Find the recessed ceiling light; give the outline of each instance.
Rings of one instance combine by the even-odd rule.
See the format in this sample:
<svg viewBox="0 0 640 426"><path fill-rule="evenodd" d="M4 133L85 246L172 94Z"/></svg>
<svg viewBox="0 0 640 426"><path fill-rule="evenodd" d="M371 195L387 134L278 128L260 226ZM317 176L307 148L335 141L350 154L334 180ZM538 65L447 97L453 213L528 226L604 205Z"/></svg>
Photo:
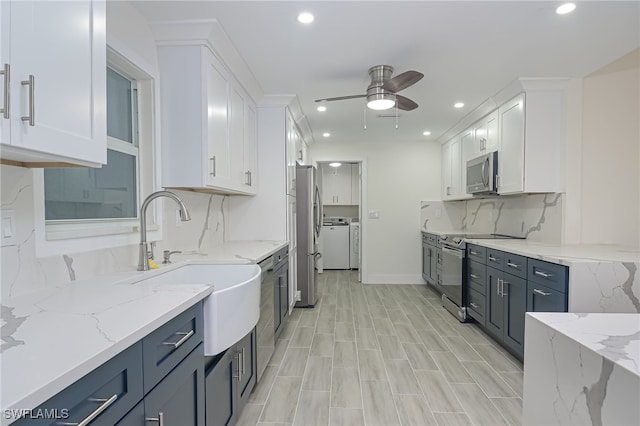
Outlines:
<svg viewBox="0 0 640 426"><path fill-rule="evenodd" d="M330 133L326 132L321 135L326 138L330 137Z"/></svg>
<svg viewBox="0 0 640 426"><path fill-rule="evenodd" d="M297 18L299 22L305 24L309 24L313 22L314 21L314 17L311 13L307 12L302 12L304 13L300 13Z"/></svg>
<svg viewBox="0 0 640 426"><path fill-rule="evenodd" d="M317 111L321 112L325 112L327 110L326 106L318 106L317 109Z"/></svg>
<svg viewBox="0 0 640 426"><path fill-rule="evenodd" d="M333 167L339 167L343 164L339 162L333 162L328 164L330 165L328 166Z"/></svg>
<svg viewBox="0 0 640 426"><path fill-rule="evenodd" d="M458 102L454 104L454 107L459 109L460 108L464 107L465 104L462 102Z"/></svg>
<svg viewBox="0 0 640 426"><path fill-rule="evenodd" d="M432 134L431 133L430 131L424 131L423 134L424 136L428 136Z"/></svg>
<svg viewBox="0 0 640 426"><path fill-rule="evenodd" d="M561 5L556 9L556 13L562 15L570 13L575 10L576 6L575 3L565 3Z"/></svg>

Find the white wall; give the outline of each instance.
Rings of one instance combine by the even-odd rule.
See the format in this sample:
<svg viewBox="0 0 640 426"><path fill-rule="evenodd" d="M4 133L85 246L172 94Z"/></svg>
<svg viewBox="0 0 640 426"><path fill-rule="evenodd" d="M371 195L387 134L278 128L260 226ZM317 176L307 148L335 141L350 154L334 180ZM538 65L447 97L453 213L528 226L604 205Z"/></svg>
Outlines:
<svg viewBox="0 0 640 426"><path fill-rule="evenodd" d="M583 107L581 174L581 242L587 244L622 244L636 247L640 246L640 130L640 50L636 50L584 78L582 91Z"/></svg>
<svg viewBox="0 0 640 426"><path fill-rule="evenodd" d="M440 157L440 145L434 142L409 142L396 141L388 143L380 144L356 143L352 144L332 143L316 143L309 148L313 161L327 161L331 160L346 161L364 160L363 178L364 184L362 222L363 262L363 283L422 283L421 272L421 260L420 211L421 199L440 199L440 176L441 172ZM370 210L379 211L380 219L367 219Z"/></svg>

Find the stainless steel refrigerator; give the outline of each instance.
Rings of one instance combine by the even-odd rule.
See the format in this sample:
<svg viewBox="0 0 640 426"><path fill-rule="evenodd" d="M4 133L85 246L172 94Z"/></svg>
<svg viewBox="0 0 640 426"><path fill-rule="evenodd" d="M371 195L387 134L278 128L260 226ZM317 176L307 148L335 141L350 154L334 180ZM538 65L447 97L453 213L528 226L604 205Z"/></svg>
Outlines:
<svg viewBox="0 0 640 426"><path fill-rule="evenodd" d="M296 307L313 307L318 300L317 283L317 271L316 262L322 256L318 251L319 236L322 226L322 201L317 179L318 175L316 167L308 165L296 165L296 199L297 233L297 282L298 290L301 294L301 300L296 303Z"/></svg>

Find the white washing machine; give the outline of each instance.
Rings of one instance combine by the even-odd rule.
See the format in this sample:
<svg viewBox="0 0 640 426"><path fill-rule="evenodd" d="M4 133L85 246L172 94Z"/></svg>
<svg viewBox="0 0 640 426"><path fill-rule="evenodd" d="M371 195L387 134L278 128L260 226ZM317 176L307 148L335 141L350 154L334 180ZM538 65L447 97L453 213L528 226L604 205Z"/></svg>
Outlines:
<svg viewBox="0 0 640 426"><path fill-rule="evenodd" d="M321 234L323 252L322 250L323 269L350 269L350 243L350 228L348 222L341 218L327 218L323 223Z"/></svg>
<svg viewBox="0 0 640 426"><path fill-rule="evenodd" d="M359 251L360 241L360 228L359 224L358 219L353 219L350 224L350 248L349 252L350 256L350 260L349 263L350 269L360 269L360 255Z"/></svg>

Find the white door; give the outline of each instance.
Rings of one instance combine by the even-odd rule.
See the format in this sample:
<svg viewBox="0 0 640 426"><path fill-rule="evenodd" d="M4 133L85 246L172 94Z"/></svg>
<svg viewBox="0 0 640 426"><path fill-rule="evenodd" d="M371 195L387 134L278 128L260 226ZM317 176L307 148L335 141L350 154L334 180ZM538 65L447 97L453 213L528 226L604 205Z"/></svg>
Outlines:
<svg viewBox="0 0 640 426"><path fill-rule="evenodd" d="M206 77L207 97L206 109L208 132L208 157L205 161L209 161L207 184L214 186L230 187L233 183L230 174L230 160L231 152L229 138L229 117L228 104L230 87L228 74L211 52L203 48L205 57L203 65L205 68L204 73Z"/></svg>
<svg viewBox="0 0 640 426"><path fill-rule="evenodd" d="M500 121L500 137L501 139L498 166L499 171L498 192L502 194L518 192L522 192L524 188L524 146L525 142L524 137L524 97L521 95L509 102L499 109Z"/></svg>
<svg viewBox="0 0 640 426"><path fill-rule="evenodd" d="M31 150L58 155L93 163L106 163L106 83L105 3L100 1L39 2L25 1L11 1L10 6L11 121L11 144ZM6 21L5 11L3 6L3 28Z"/></svg>

